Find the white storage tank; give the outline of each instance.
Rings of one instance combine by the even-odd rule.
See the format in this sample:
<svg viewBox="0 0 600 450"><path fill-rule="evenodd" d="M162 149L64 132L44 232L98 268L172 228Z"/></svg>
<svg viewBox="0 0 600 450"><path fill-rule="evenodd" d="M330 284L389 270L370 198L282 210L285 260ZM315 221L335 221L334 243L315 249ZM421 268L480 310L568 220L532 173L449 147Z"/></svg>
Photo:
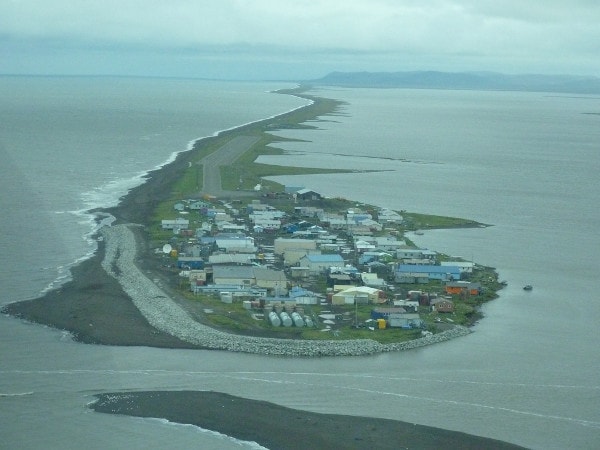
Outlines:
<svg viewBox="0 0 600 450"><path fill-rule="evenodd" d="M295 326L298 327L303 327L304 325L304 321L301 316L298 312L292 312L291 317Z"/></svg>
<svg viewBox="0 0 600 450"><path fill-rule="evenodd" d="M268 316L270 322L273 326L277 327L281 325L281 321L279 317L276 312L272 311L271 311Z"/></svg>
<svg viewBox="0 0 600 450"><path fill-rule="evenodd" d="M287 312L283 311L280 314L280 316L281 322L284 327L291 327L293 322L290 316Z"/></svg>
<svg viewBox="0 0 600 450"><path fill-rule="evenodd" d="M229 304L233 303L233 296L232 292L220 292L220 298L223 303L227 303Z"/></svg>

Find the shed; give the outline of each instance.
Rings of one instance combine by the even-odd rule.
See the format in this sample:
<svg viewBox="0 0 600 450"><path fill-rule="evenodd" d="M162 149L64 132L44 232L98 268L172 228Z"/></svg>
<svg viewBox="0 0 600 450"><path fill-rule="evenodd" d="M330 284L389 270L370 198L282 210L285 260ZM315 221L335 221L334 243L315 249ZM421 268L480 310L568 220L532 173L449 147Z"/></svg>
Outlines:
<svg viewBox="0 0 600 450"><path fill-rule="evenodd" d="M191 269L196 270L203 269L204 265L204 260L200 257L196 257L192 256L188 257L179 256L177 262L177 267L181 269Z"/></svg>
<svg viewBox="0 0 600 450"><path fill-rule="evenodd" d="M390 314L387 321L389 326L393 328L421 328L424 324L423 320L420 318L419 314L413 313L402 313L400 314Z"/></svg>
<svg viewBox="0 0 600 450"><path fill-rule="evenodd" d="M444 287L446 294L463 295L467 294L470 295L479 295L481 292L481 284L464 281L458 281L454 282L447 282Z"/></svg>
<svg viewBox="0 0 600 450"><path fill-rule="evenodd" d="M300 200L318 200L322 199L322 195L315 191L308 189L301 189L295 193L295 197Z"/></svg>

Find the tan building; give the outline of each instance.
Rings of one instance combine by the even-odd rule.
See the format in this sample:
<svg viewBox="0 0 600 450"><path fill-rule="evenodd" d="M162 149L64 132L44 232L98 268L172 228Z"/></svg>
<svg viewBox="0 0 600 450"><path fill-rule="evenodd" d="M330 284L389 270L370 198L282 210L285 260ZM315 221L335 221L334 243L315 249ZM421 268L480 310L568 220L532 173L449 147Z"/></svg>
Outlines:
<svg viewBox="0 0 600 450"><path fill-rule="evenodd" d="M317 249L317 245L316 240L306 239L277 238L274 242L274 253L278 255L282 255L286 251L297 251L299 250L314 251Z"/></svg>
<svg viewBox="0 0 600 450"><path fill-rule="evenodd" d="M350 287L333 295L332 298L332 304L338 305L351 304L379 304L386 300L384 292L378 289L362 286L357 286L355 287Z"/></svg>
<svg viewBox="0 0 600 450"><path fill-rule="evenodd" d="M259 287L265 288L275 296L284 296L288 294L287 283L287 279L284 272L270 269L254 267L254 276L256 284Z"/></svg>

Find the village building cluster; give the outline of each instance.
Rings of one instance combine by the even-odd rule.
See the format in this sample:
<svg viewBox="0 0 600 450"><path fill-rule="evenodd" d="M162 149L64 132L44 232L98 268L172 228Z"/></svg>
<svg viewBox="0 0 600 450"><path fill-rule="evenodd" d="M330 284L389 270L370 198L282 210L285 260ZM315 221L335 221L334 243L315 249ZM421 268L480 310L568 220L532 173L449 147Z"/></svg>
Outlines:
<svg viewBox="0 0 600 450"><path fill-rule="evenodd" d="M408 245L399 231L404 219L400 213L386 209L367 210L357 207L334 212L317 206L321 197L318 193L307 189L299 189L289 195L287 212L270 205L268 196L246 203L209 200L186 200L175 204L172 218L162 220L161 229L174 233L168 244L156 252L166 254L194 294L217 294L224 303L241 302L251 313L260 315L273 326L316 326L319 321L326 325L335 323L336 315L325 311L318 318L307 313L307 305L334 306L372 305L371 316L367 322L353 325L375 328L424 328L424 323L418 312L424 310L452 314L454 306L452 296L475 296L481 293L481 285L467 280L474 267L473 262L457 261L439 261L437 252ZM425 292L413 286L439 281L440 293Z"/></svg>

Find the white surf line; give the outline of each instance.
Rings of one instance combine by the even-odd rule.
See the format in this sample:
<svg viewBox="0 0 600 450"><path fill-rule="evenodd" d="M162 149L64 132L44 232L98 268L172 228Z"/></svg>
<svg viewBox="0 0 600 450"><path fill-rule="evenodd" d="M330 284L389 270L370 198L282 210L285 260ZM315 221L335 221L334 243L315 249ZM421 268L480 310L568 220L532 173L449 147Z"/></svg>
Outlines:
<svg viewBox="0 0 600 450"><path fill-rule="evenodd" d="M279 374L287 376L293 375L302 376L308 376L329 377L336 378L345 377L363 379L377 379L385 381L414 381L446 384L450 383L459 384L489 385L494 386L512 386L530 388L534 387L539 388L579 389L599 390L600 386L586 385L541 384L537 384L502 382L491 382L481 381L461 380L429 379L418 377L399 377L375 375L370 374L338 373L297 372L279 372L275 371L269 372L239 372L231 372L231 373L248 374L271 374L275 375Z"/></svg>
<svg viewBox="0 0 600 450"><path fill-rule="evenodd" d="M35 393L32 391L28 392L12 393L0 393L0 397L17 397L33 395Z"/></svg>
<svg viewBox="0 0 600 450"><path fill-rule="evenodd" d="M296 384L314 388L323 388L340 389L370 394L412 399L412 400L427 401L437 403L471 407L511 413L515 414L547 419L571 422L580 425L600 429L600 422L563 416L552 415L528 411L524 411L505 407L460 401L418 396L406 394L382 391L338 385L326 385L304 382L295 382L287 380L267 380L259 378L241 377L234 377L230 376L229 378L246 381L255 382L261 382L279 384Z"/></svg>
<svg viewBox="0 0 600 450"><path fill-rule="evenodd" d="M361 379L376 379L386 381L414 381L444 384L465 384L491 386L508 386L528 388L577 389L583 390L587 389L592 390L600 390L600 386L584 385L542 384L538 384L502 382L494 382L463 380L429 379L418 377L394 377L366 374L306 372L255 371L239 371L233 372L211 371L201 371L154 369L132 369L128 370L106 369L61 369L57 370L0 370L0 374L81 374L86 373L95 374L99 373L106 374L139 374L152 375L156 374L194 376L197 375L212 375L226 376L249 375L273 375L292 376L329 377L338 379L342 377Z"/></svg>
<svg viewBox="0 0 600 450"><path fill-rule="evenodd" d="M207 434L222 439L223 441L230 442L237 447L248 447L254 450L270 450L267 448L262 446L255 441L247 441L235 438L231 436L212 430L203 428L194 424L180 423L157 417L142 417L136 416L137 419L141 419L143 421L152 421L161 423L161 424L175 427L192 429L202 434Z"/></svg>
<svg viewBox="0 0 600 450"><path fill-rule="evenodd" d="M340 389L370 394L404 398L435 403L441 403L507 412L513 414L570 422L576 424L600 429L600 422L591 421L583 419L518 410L506 407L487 405L476 403L419 396L339 385L328 385L286 380L275 380L249 376L253 375L283 375L287 376L294 375L304 376L308 375L321 377L325 376L338 378L342 376L357 377L349 374L328 374L305 372L290 373L284 372L240 372L226 373L215 371L181 371L151 370L109 370L76 369L72 370L45 370L35 371L31 370L25 371L16 370L10 371L0 371L2 373L79 375L84 373L97 374L132 375L145 374L149 375L160 374L171 375L175 374L194 375L206 375L224 377L232 379L270 384L280 384L303 385L315 388L325 388ZM0 397L23 395L32 395L33 391L14 394L0 394ZM410 378L398 378L398 380L423 380ZM151 390L154 388L148 387L143 390ZM385 377L378 377L384 379L390 379Z"/></svg>

